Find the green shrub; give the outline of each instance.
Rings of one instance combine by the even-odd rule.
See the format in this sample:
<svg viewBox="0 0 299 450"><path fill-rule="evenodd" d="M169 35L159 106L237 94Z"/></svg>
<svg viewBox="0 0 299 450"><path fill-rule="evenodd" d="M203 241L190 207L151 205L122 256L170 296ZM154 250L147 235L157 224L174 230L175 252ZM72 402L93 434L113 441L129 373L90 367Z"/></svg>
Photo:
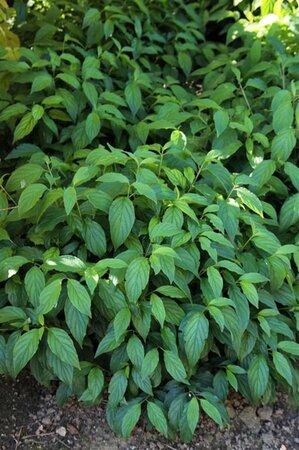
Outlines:
<svg viewBox="0 0 299 450"><path fill-rule="evenodd" d="M288 391L293 402L299 404L298 336L299 324L299 179L297 138L299 131L299 60L295 53L299 19L283 6L276 16L259 17L260 10L240 5L231 12L225 12L228 2L195 2L137 0L133 2L103 1L99 10L95 3L58 1L49 9L40 1L28 10L18 1L15 27L22 43L19 61L9 58L9 49L0 49L1 94L0 103L1 156L0 183L0 374L15 377L29 363L34 378L46 385L56 378L61 382L56 395L60 404L73 394L87 404L98 403L108 386L107 418L113 431L128 437L144 409L153 427L170 438L178 429L182 440L191 440L201 409L221 426L229 420L223 403L232 388L251 402L272 402L277 384ZM212 41L204 38L223 17L225 34ZM270 1L266 14L276 6Z"/></svg>

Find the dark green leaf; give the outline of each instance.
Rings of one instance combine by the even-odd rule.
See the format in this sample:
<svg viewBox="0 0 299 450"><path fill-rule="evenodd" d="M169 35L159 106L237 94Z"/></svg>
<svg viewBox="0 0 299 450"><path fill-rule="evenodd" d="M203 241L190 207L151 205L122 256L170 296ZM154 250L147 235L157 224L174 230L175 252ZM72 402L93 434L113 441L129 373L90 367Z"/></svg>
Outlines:
<svg viewBox="0 0 299 450"><path fill-rule="evenodd" d="M257 402L261 397L264 393L266 389L268 383L269 375L269 368L266 360L263 355L256 355L252 360L248 372L248 379L251 392L253 397Z"/></svg>
<svg viewBox="0 0 299 450"><path fill-rule="evenodd" d="M148 402L147 405L147 413L150 421L156 429L166 437L167 437L168 433L168 428L166 419L164 414L163 411L160 406L153 402Z"/></svg>
<svg viewBox="0 0 299 450"><path fill-rule="evenodd" d="M83 285L76 280L69 279L67 283L67 287L68 297L73 306L81 313L90 317L91 315L91 300L87 290Z"/></svg>
<svg viewBox="0 0 299 450"><path fill-rule="evenodd" d="M16 376L22 370L38 350L39 343L43 333L43 329L32 329L19 337L14 347L13 352L13 357L14 371Z"/></svg>
<svg viewBox="0 0 299 450"><path fill-rule="evenodd" d="M47 337L48 344L52 352L62 361L76 368L80 368L78 357L76 350L73 343L71 339L65 331L58 328L53 327L48 329L48 339Z"/></svg>
<svg viewBox="0 0 299 450"><path fill-rule="evenodd" d="M112 241L115 248L118 248L126 240L130 233L132 229L133 225L135 221L135 216L134 207L130 199L124 197L120 197L114 200L109 210L109 220L111 236Z"/></svg>

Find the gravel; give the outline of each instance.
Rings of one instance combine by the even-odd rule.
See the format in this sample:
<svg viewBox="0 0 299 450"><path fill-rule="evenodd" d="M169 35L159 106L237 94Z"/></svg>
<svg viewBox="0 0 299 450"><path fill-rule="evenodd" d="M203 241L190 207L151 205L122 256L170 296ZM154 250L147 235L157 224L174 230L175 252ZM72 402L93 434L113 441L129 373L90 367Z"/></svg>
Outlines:
<svg viewBox="0 0 299 450"><path fill-rule="evenodd" d="M191 444L185 444L177 440L173 441L167 440L151 430L146 429L146 425L136 427L132 436L127 440L115 436L108 427L105 417L104 405L85 409L74 400L70 401L64 408L59 408L55 401L55 384L50 390L39 386L27 373L15 382L1 379L0 384L0 450L138 450L248 450L299 450L299 413L289 408L286 396L278 392L276 401L274 405L254 408L236 394L232 394L227 406L231 420L231 426L221 430L207 417L202 417L193 440Z"/></svg>

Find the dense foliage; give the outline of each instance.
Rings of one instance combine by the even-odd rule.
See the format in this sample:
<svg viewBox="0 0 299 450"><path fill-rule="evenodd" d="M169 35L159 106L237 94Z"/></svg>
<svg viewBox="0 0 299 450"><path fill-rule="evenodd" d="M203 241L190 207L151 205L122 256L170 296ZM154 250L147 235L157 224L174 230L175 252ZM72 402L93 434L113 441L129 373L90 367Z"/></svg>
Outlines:
<svg viewBox="0 0 299 450"><path fill-rule="evenodd" d="M278 384L285 389L296 404L299 398L298 337L299 323L299 177L297 140L299 136L299 59L298 55L299 19L297 2L271 1L220 1L187 2L179 0L91 1L15 2L13 10L0 0L2 37L0 53L0 124L1 142L0 201L0 374L15 377L29 363L34 378L46 385L56 378L61 382L56 395L61 403L74 394L87 404L98 403L108 389L107 417L112 430L127 437L144 411L146 420L166 436L172 437L178 429L183 440L190 441L202 410L222 426L229 420L223 403L233 388L252 402L271 402Z"/></svg>

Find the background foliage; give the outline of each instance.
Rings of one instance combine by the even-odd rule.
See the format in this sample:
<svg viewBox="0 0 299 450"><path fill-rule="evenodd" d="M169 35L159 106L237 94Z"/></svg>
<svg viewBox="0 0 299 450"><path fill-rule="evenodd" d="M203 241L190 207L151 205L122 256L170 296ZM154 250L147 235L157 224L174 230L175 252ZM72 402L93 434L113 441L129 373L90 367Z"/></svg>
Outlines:
<svg viewBox="0 0 299 450"><path fill-rule="evenodd" d="M199 2L134 0L129 2L55 1L15 2L12 10L1 0L0 102L1 158L0 181L0 374L15 377L28 363L36 380L47 385L54 379L61 380L56 397L61 403L74 394L87 404L98 403L108 388L107 418L114 431L127 437L144 411L150 425L171 438L178 429L182 440L190 440L202 411L222 426L229 420L223 403L233 389L252 402L270 402L274 398L276 384L288 391L293 402L298 404L299 384L298 357L299 301L299 181L298 156L299 112L298 3L277 1L205 1Z"/></svg>

